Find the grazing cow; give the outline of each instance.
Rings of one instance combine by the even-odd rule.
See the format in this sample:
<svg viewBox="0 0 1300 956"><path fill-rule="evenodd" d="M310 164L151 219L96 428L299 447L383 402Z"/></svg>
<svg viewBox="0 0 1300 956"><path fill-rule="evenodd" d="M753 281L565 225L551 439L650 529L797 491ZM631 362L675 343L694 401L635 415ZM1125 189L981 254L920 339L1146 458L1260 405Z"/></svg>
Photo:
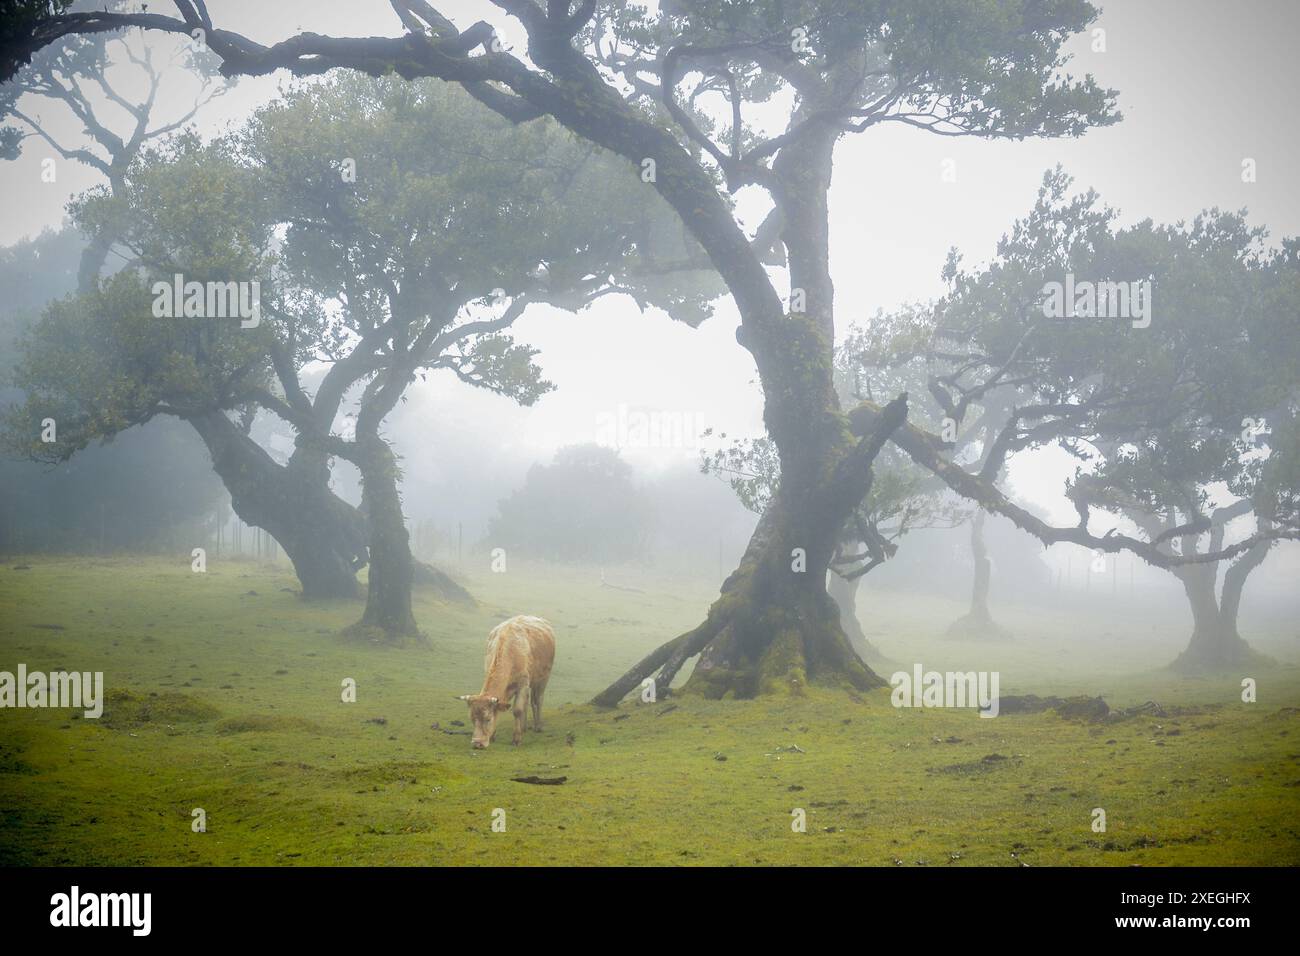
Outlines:
<svg viewBox="0 0 1300 956"><path fill-rule="evenodd" d="M514 721L513 744L519 745L526 727L527 708L531 699L534 728L540 732L542 701L555 656L555 641L553 629L547 621L538 617L520 615L510 618L494 628L488 636L485 660L485 679L480 693L456 698L467 702L473 728L472 747L484 750L495 737L496 714L513 708Z"/></svg>

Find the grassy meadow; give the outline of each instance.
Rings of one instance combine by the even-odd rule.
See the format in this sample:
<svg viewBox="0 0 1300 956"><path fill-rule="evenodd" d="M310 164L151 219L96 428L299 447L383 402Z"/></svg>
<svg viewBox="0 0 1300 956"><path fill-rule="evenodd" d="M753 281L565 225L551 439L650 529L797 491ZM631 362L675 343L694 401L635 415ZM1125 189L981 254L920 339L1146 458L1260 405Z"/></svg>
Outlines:
<svg viewBox="0 0 1300 956"><path fill-rule="evenodd" d="M339 633L360 615L360 603L305 604L289 566L210 558L207 574L191 573L189 560L36 556L0 565L0 669L104 671L107 703L99 721L68 710L0 709L0 865L766 864L779 865L1294 865L1300 863L1300 678L1294 630L1246 636L1280 663L1258 674L1259 703L1241 703L1238 675L1190 681L1162 669L1186 640L1186 622L1020 609L1000 613L1014 639L975 647L942 638L944 626L963 611L960 602L863 592L859 607L870 638L902 668L1000 670L1002 694L1103 695L1113 709L1156 700L1166 714L1087 724L1047 712L980 719L974 710L894 709L887 689L863 695L823 687L782 699L708 701L689 695L598 711L584 702L651 648L699 621L716 586L646 571L610 570L608 581L637 590L602 587L598 570L515 566L506 574L466 575L478 609L449 606L419 594L416 613L428 644L396 647L363 643ZM512 748L508 713L490 750L472 752L461 695L480 689L484 638L492 624L513 613L538 613L555 623L559 655L546 701L546 729ZM512 782L526 775L568 778L555 787ZM807 811L807 832L791 831L794 808ZM1107 832L1092 832L1092 810L1106 810ZM193 809L206 812L207 832L191 832ZM345 678L356 680L357 702L340 699ZM492 829L496 809L505 810L505 832Z"/></svg>

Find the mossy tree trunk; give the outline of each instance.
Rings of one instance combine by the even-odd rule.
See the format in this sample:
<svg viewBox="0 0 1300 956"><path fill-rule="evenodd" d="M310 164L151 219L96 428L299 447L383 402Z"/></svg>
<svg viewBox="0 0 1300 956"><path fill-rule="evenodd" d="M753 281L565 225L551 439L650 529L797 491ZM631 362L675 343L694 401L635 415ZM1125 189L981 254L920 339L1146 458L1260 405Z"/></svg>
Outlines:
<svg viewBox="0 0 1300 956"><path fill-rule="evenodd" d="M700 656L687 687L711 697L751 697L763 693L786 692L799 693L810 679L845 683L862 690L884 684L860 659L842 628L839 608L826 592L825 580L838 529L827 529L817 516L778 497L760 524L739 567L729 578L694 644L699 644ZM686 660L681 651L670 660L657 682L663 686L673 677L672 668Z"/></svg>
<svg viewBox="0 0 1300 956"><path fill-rule="evenodd" d="M285 466L276 462L220 410L188 418L208 448L215 469L231 496L233 511L248 525L264 529L276 539L293 564L306 599L359 597L356 571L366 563L365 520L355 508L335 496L328 488L328 464L322 453L300 446Z"/></svg>
<svg viewBox="0 0 1300 956"><path fill-rule="evenodd" d="M593 700L600 706L613 706L653 674L657 694L663 695L683 665L698 653L699 659L684 689L712 698L754 696L765 693L800 693L809 682L841 683L864 691L886 683L857 656L840 624L840 610L826 591L825 580L838 527L809 512L806 498L797 509L780 494L760 520L739 566L726 581L702 624L654 651Z"/></svg>
<svg viewBox="0 0 1300 956"><path fill-rule="evenodd" d="M389 638L397 639L419 635L412 604L414 564L399 491L397 458L386 441L372 433L358 436L356 462L362 474L363 504L369 524L370 569L365 610L359 624L363 628L378 628Z"/></svg>
<svg viewBox="0 0 1300 956"><path fill-rule="evenodd" d="M841 531L870 487L872 462L889 436L907 417L905 395L888 405L879 426L868 435L855 434L840 406L833 384L834 290L830 275L827 200L836 127L813 129L781 151L772 170L782 183L783 240L788 254L792 308L774 316L763 292L772 288L752 254L726 256L695 208L683 213L724 274L743 314L737 339L754 355L764 390L764 421L780 455L781 482L751 539L738 568L728 578L702 624L651 653L593 700L599 705L612 706L653 674L657 693L663 693L684 664L697 653L700 657L684 689L714 698L800 691L812 680L866 689L886 685L855 653L841 625L839 609L826 592L827 575ZM674 205L675 193L664 193Z"/></svg>

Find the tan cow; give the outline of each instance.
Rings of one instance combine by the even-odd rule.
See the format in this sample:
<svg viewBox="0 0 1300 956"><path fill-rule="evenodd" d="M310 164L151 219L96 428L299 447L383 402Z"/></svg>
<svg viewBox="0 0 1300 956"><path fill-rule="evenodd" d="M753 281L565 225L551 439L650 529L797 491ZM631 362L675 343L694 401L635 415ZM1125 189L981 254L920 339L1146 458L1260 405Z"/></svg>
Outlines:
<svg viewBox="0 0 1300 956"><path fill-rule="evenodd" d="M526 727L527 708L531 699L534 728L540 732L542 701L555 656L555 641L553 629L547 621L538 617L520 615L510 618L494 628L488 636L485 660L485 681L479 694L461 696L456 699L467 701L473 729L472 747L484 750L495 737L496 714L513 708L514 721L513 744L519 745Z"/></svg>

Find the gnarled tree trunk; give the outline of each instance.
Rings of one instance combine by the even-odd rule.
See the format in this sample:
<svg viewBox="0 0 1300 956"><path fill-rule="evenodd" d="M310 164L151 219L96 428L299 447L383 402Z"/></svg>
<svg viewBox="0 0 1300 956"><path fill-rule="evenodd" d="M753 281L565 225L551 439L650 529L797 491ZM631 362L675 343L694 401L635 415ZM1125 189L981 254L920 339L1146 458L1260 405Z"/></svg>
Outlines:
<svg viewBox="0 0 1300 956"><path fill-rule="evenodd" d="M1251 548L1226 569L1219 599L1214 598L1218 563L1188 565L1175 571L1184 586L1193 614L1193 632L1187 647L1171 665L1172 669L1184 673L1210 673L1231 667L1259 661L1260 657L1239 634L1237 622L1243 588L1248 575L1262 563L1273 542L1263 542ZM1266 527L1266 521L1259 519L1261 528Z"/></svg>
<svg viewBox="0 0 1300 956"><path fill-rule="evenodd" d="M358 598L360 593L355 573L366 564L366 522L358 510L329 491L328 456L314 449L298 447L286 465L280 465L218 409L186 418L208 448L214 468L230 495L234 512L247 524L265 530L279 543L293 564L305 599ZM78 289L83 295L95 287L117 236L107 230L93 235L79 260ZM119 175L109 177L113 194L123 194L124 185Z"/></svg>
<svg viewBox="0 0 1300 956"><path fill-rule="evenodd" d="M689 683L709 697L747 697L781 691L799 692L810 678L840 679L862 690L883 683L858 659L840 625L839 609L826 593L825 579L834 544L834 533L816 527L816 518L778 496L759 526L740 565L723 586L722 594L711 610L703 633L713 632L705 643L699 635L700 656ZM659 682L665 686L673 674L666 669ZM670 663L685 659L678 653Z"/></svg>
<svg viewBox="0 0 1300 956"><path fill-rule="evenodd" d="M279 543L293 564L305 599L358 598L360 593L355 573L366 564L365 519L356 509L329 491L328 456L314 449L296 448L287 465L280 465L218 409L186 418L208 448L214 468L230 495L234 512L247 524L265 530ZM107 230L92 235L79 260L78 289L83 295L95 288L117 235ZM113 194L122 195L126 189L119 173L109 177Z"/></svg>
<svg viewBox="0 0 1300 956"><path fill-rule="evenodd" d="M355 572L366 563L366 523L362 514L328 490L328 460L314 450L298 447L288 465L280 465L220 411L213 411L187 419L208 447L214 467L230 494L234 511L246 524L267 530L286 551L301 582L303 598L357 598L360 592Z"/></svg>
<svg viewBox="0 0 1300 956"><path fill-rule="evenodd" d="M803 462L782 472L781 486L753 534L738 568L726 580L702 624L654 651L592 700L599 706L613 706L653 674L657 692L664 693L683 665L697 653L700 657L685 688L712 697L751 697L764 693L799 693L809 681L844 684L862 690L886 685L855 653L841 626L839 608L826 592L826 577L841 528L871 484L870 462L891 432L906 416L906 401L900 398L885 408L885 424L863 445L844 438L847 447L828 448L809 454L806 461L835 464L814 470Z"/></svg>
<svg viewBox="0 0 1300 956"><path fill-rule="evenodd" d="M773 314L770 283L746 244L743 253L735 254L726 247L737 238L729 212L675 193L664 193L710 252L745 317L736 338L756 357L764 392L764 421L780 455L780 485L754 532L738 568L728 577L703 624L654 651L592 700L598 705L613 706L654 673L657 692L664 693L682 666L696 653L700 657L685 688L715 698L782 692L799 693L812 680L869 689L886 683L860 660L842 629L838 608L826 592L826 577L841 531L871 486L871 464L889 436L907 417L905 395L886 406L878 427L870 435L856 435L841 408L833 385L833 284L830 276L827 204L833 147L839 128L814 121L803 138L781 150L772 168L784 185L782 238L788 254L792 307L786 315ZM661 179L674 174L675 155L661 160ZM806 111L815 114L819 105L809 102ZM718 228L703 220L716 215Z"/></svg>

